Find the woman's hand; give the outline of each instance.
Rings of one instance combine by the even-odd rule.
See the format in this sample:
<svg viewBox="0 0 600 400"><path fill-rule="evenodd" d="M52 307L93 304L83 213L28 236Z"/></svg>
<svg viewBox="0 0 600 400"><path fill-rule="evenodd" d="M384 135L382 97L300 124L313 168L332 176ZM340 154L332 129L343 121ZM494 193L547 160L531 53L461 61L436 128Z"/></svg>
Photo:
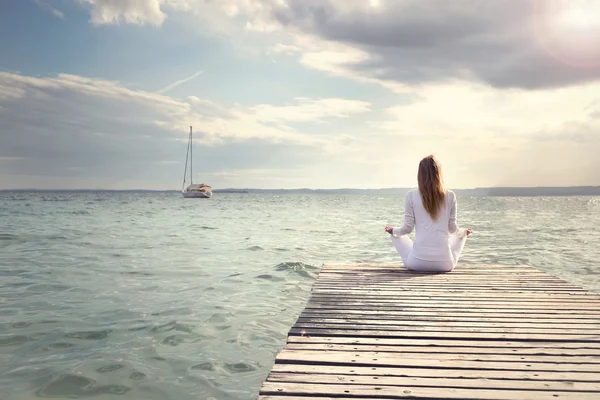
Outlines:
<svg viewBox="0 0 600 400"><path fill-rule="evenodd" d="M393 234L393 227L388 225L388 226L385 227L385 231L390 234Z"/></svg>

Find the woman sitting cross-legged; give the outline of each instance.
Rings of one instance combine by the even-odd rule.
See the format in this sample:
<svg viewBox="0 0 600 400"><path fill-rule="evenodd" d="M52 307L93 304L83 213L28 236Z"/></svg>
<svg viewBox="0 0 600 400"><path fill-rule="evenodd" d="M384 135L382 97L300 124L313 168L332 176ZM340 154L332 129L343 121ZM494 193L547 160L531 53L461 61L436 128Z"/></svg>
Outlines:
<svg viewBox="0 0 600 400"><path fill-rule="evenodd" d="M406 267L410 270L432 272L451 272L457 264L468 235L472 233L471 229L462 229L458 227L456 218L457 210L457 202L455 194L451 191L444 188L442 177L441 166L435 157L431 155L421 160L418 171L418 188L408 192L405 198L405 208L404 225L398 229L387 225L385 229L391 236L392 242L402 259ZM407 235L416 228L416 237L414 243Z"/></svg>

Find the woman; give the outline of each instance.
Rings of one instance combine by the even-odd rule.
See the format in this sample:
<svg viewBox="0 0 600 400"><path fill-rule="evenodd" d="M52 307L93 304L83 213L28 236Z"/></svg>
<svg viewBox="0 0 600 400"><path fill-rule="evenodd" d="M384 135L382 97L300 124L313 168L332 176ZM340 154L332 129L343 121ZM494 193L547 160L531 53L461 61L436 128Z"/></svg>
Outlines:
<svg viewBox="0 0 600 400"><path fill-rule="evenodd" d="M451 191L444 189L440 164L434 156L430 155L421 160L418 171L418 188L408 192L405 198L405 210L404 225L400 228L386 226L385 231L392 235L392 242L399 253L406 267L411 270L434 272L449 272L456 266L466 241L467 236L472 233L471 229L464 230L459 228L456 221L457 205L455 194ZM414 244L407 235L412 232L416 225L416 238Z"/></svg>

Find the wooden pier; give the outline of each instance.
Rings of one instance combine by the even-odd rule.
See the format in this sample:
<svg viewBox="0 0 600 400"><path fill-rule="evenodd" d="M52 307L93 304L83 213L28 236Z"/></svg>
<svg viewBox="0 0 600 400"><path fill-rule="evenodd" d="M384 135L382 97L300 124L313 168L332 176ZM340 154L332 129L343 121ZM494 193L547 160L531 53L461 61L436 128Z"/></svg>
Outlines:
<svg viewBox="0 0 600 400"><path fill-rule="evenodd" d="M532 267L525 266L461 265L453 272L444 274L412 273L400 267L361 264L338 266L324 266L315 283L308 304L289 333L287 345L277 356L275 364L262 386L258 400L384 399L486 399L495 400L566 399L587 400L600 399L600 295L592 293Z"/></svg>

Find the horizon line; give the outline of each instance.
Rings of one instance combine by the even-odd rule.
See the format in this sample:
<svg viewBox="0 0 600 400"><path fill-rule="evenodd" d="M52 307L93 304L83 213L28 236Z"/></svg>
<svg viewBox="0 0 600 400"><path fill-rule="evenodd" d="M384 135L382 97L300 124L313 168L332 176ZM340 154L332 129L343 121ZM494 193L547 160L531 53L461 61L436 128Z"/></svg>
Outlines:
<svg viewBox="0 0 600 400"><path fill-rule="evenodd" d="M307 187L289 188L272 188L242 187L238 188L234 187L218 188L212 188L216 191L235 190L249 190L272 191L295 191L300 190L323 191L348 190L360 190L364 191L373 190L410 190L416 188L416 186L411 187L391 187L369 188L340 187L338 188L311 188ZM140 188L122 189L92 188L73 188L69 189L65 188L32 188L0 188L1 192L18 191L116 191L144 191L167 192L177 192L182 191L179 189L144 189ZM572 185L570 186L496 186L460 188L453 188L448 190L474 190L497 189L562 189L585 188L600 188L600 185Z"/></svg>

